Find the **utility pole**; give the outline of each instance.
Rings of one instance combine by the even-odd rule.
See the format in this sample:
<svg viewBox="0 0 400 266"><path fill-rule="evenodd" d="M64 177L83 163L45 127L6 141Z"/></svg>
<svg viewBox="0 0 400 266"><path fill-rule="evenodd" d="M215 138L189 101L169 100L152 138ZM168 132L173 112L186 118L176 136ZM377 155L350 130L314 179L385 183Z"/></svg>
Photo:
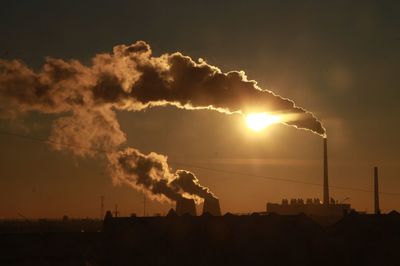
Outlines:
<svg viewBox="0 0 400 266"><path fill-rule="evenodd" d="M100 204L101 202L100 207L100 219L101 221L104 217L104 196L102 196L104 195L100 196L100 202L101 200Z"/></svg>
<svg viewBox="0 0 400 266"><path fill-rule="evenodd" d="M143 202L143 215L145 218L146 214L146 196L144 192L143 197L144 195Z"/></svg>
<svg viewBox="0 0 400 266"><path fill-rule="evenodd" d="M379 189L378 172L378 167L374 167L374 212L377 216L378 215L380 214L379 197Z"/></svg>

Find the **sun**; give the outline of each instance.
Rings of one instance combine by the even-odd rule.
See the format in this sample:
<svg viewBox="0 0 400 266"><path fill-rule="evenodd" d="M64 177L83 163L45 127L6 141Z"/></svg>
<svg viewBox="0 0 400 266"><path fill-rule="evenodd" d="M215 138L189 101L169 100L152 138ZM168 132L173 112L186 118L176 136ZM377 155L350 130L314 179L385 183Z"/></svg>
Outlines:
<svg viewBox="0 0 400 266"><path fill-rule="evenodd" d="M246 123L248 127L252 130L257 132L260 131L273 124L280 122L280 117L275 115L273 115L266 113L251 113L246 116Z"/></svg>

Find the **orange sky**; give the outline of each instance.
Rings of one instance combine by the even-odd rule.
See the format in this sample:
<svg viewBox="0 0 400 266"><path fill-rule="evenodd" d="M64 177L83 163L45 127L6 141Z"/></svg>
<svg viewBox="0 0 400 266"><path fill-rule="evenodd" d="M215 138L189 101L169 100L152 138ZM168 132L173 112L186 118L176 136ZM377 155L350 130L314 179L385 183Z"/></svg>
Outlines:
<svg viewBox="0 0 400 266"><path fill-rule="evenodd" d="M165 4L154 1L137 4L122 3L118 11L109 4L93 2L83 5L75 3L56 4L39 1L34 5L28 3L8 3L0 12L0 57L7 59L20 58L38 68L45 56L86 60L96 53L108 51L116 44L144 39L150 43L157 54L166 52L181 51L195 58L204 58L211 64L221 67L223 71L244 70L250 79L258 80L260 86L292 99L299 105L315 113L323 122L328 131L329 149L329 178L332 186L372 190L374 165L379 166L381 191L398 195L381 194L381 208L383 212L400 209L399 152L399 84L400 54L399 50L400 6L396 3L317 3L304 5L257 1L251 4L232 3L228 6L208 3L179 3ZM311 183L322 183L322 139L316 135L282 125L273 125L258 134L249 130L241 116L224 114L208 111L185 111L166 106L141 112L119 112L118 118L128 138L128 144L146 153L153 151L168 155L172 167L190 170L219 197L223 212L242 212L265 211L265 202L279 202L283 198L322 198L322 187L255 177L260 176L290 179ZM65 214L71 217L100 217L100 195L105 195L105 209L113 209L117 202L122 215L143 213L143 195L126 186L114 186L107 172L104 159L79 159L66 152L56 152L44 144L0 134L0 218L17 217L21 214L30 218L47 217L58 218ZM49 133L52 116L35 113L14 121L0 120L0 130L46 139ZM348 197L355 210L373 211L373 192L331 189L331 196L340 201ZM166 213L171 204L147 201L148 214ZM248 176L231 174L224 171L248 173ZM192 166L223 170L216 172ZM133 17L128 10L139 10Z"/></svg>

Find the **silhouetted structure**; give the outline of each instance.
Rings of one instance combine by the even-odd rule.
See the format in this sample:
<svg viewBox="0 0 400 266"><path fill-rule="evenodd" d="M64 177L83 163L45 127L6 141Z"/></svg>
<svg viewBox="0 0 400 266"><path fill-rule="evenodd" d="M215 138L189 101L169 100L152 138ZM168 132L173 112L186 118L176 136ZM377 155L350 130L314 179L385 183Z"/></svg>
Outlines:
<svg viewBox="0 0 400 266"><path fill-rule="evenodd" d="M328 217L332 217L336 219L351 211L351 205L337 202L333 199L329 197L328 167L328 155L327 138L323 138L323 200L322 205L320 199L307 199L305 204L303 199L291 199L290 202L286 199L282 199L282 204L272 203L267 203L266 209L267 213L274 213L284 215L293 215L301 213L316 217L320 217L324 216Z"/></svg>
<svg viewBox="0 0 400 266"><path fill-rule="evenodd" d="M305 204L302 199L291 199L289 204L288 199L283 199L282 204L272 203L267 203L266 209L267 213L274 213L282 215L294 215L298 214L303 213L310 216L324 216L341 217L345 213L349 213L351 210L351 205L349 204L335 202L332 198L330 204L321 204L320 199L307 199Z"/></svg>
<svg viewBox="0 0 400 266"><path fill-rule="evenodd" d="M325 265L398 265L398 247L400 240L399 228L400 220L400 215L395 212L385 215L376 216L351 212L336 223L323 227L305 215L248 215L198 216L140 217L131 218L126 217L111 218L104 222L103 233L106 240L102 247L105 252L99 252L100 257L96 257L100 265L131 265L133 260L137 265L294 265L298 266ZM322 203L318 204L322 207L327 207ZM301 204L297 198L296 204ZM333 206L332 202L327 206Z"/></svg>
<svg viewBox="0 0 400 266"><path fill-rule="evenodd" d="M215 198L206 198L204 201L203 210L203 214L207 213L214 216L220 216L221 214L219 200Z"/></svg>
<svg viewBox="0 0 400 266"><path fill-rule="evenodd" d="M194 216L196 216L196 212L195 203L193 199L182 198L176 202L176 211L177 215L181 215L188 214Z"/></svg>
<svg viewBox="0 0 400 266"><path fill-rule="evenodd" d="M103 219L104 215L104 196L100 196L100 219Z"/></svg>
<svg viewBox="0 0 400 266"><path fill-rule="evenodd" d="M378 167L374 167L374 206L375 214L380 214L379 199L379 191L378 174Z"/></svg>
<svg viewBox="0 0 400 266"><path fill-rule="evenodd" d="M110 218L112 218L112 212L109 210L108 210L105 215L104 221L105 220L106 220Z"/></svg>
<svg viewBox="0 0 400 266"><path fill-rule="evenodd" d="M114 216L117 217L118 217L119 213L118 209L118 205L116 203L115 205Z"/></svg>
<svg viewBox="0 0 400 266"><path fill-rule="evenodd" d="M176 211L172 208L168 211L168 212L166 216L169 217L176 217L177 215Z"/></svg>
<svg viewBox="0 0 400 266"><path fill-rule="evenodd" d="M329 203L329 192L328 173L328 153L327 142L327 138L323 138L323 150L324 170L323 189L323 203L324 205L328 205Z"/></svg>
<svg viewBox="0 0 400 266"><path fill-rule="evenodd" d="M399 257L398 248L400 244L400 215L395 211L382 215L350 213L337 222L328 226L322 226L303 214L297 215L278 215L274 214L264 215L239 215L227 214L223 216L204 215L200 216L177 216L172 210L167 217L114 217L108 210L101 229L101 220L41 220L29 222L23 220L15 221L0 221L0 265L33 265L48 266L87 265L107 266L150 265L191 265L195 266L206 265L293 265L300 266L361 265L365 266L388 265L398 265ZM302 204L297 198L295 204Z"/></svg>

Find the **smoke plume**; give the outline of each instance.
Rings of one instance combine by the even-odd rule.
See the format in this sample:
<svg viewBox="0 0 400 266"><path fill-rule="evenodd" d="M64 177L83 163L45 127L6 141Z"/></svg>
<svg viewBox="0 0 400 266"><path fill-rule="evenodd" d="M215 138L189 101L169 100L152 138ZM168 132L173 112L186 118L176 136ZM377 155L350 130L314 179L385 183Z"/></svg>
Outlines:
<svg viewBox="0 0 400 266"><path fill-rule="evenodd" d="M214 197L208 188L202 187L193 173L183 170L171 173L165 156L154 153L145 155L131 148L122 151L118 151L127 138L120 128L115 112L119 110L138 111L157 106L170 105L184 109L208 109L229 114L235 113L244 115L254 112L265 112L279 114L286 118L281 123L301 129L308 130L321 136L325 136L325 129L315 116L290 100L258 87L256 81L248 80L243 71L233 71L225 73L201 59L197 61L178 52L153 56L150 46L141 40L131 45L116 45L111 53L98 54L93 57L91 65L87 66L76 60L66 60L51 58L46 58L44 65L39 71L35 71L19 60L0 60L0 118L17 116L32 111L57 115L52 127L50 139L54 149L61 150L66 149L79 156L96 156L97 151L108 151L109 167L115 182L127 184L137 189L151 194L153 198L175 200L180 197Z"/></svg>
<svg viewBox="0 0 400 266"><path fill-rule="evenodd" d="M124 150L108 154L109 168L114 183L119 184L123 183L147 194L150 198L162 201L167 200L177 201L183 197L196 199L215 198L209 189L200 185L199 181L193 173L185 170L178 170L174 173L171 172L167 163L167 157L153 152L147 155L143 154L137 150L132 148L128 148Z"/></svg>

